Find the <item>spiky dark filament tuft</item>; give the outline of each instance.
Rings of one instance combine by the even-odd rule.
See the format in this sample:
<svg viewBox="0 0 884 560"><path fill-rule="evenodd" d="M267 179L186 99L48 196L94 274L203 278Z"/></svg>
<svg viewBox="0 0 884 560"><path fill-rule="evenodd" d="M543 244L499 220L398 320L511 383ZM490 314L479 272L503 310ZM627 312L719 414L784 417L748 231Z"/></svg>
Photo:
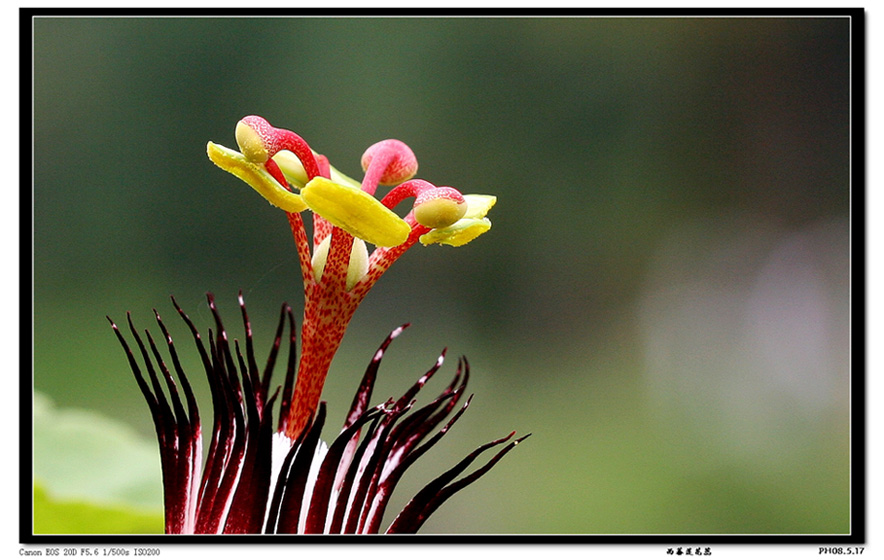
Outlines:
<svg viewBox="0 0 884 560"><path fill-rule="evenodd" d="M294 442L286 436L286 420L292 403L297 357L295 321L290 307L282 305L274 340L262 372L258 367L251 325L241 293L239 299L244 337L243 344L229 338L211 293L206 298L214 320L206 342L173 297L172 304L189 329L203 366L212 398L213 418L211 441L203 462L200 417L192 387L181 365L173 340L159 314L155 312L175 374L174 378L151 334L145 330L143 339L127 314L129 329L145 372L117 325L108 318L123 349L137 383L150 408L159 443L164 490L167 533L379 533L391 495L406 469L441 439L468 408L471 396L451 415L463 399L469 377L469 363L461 357L453 379L437 398L416 409L416 395L444 363L445 352L399 399L368 407L383 354L407 324L395 329L380 345L364 374L341 431L327 447L320 438L327 416L324 402ZM511 440L514 433L480 447L418 492L386 529L387 533L418 531L428 516L452 495L481 477L523 438L510 442L485 464L460 480L454 481L482 452ZM283 386L271 390L271 378L288 324L289 353ZM274 430L273 407L279 401L279 421Z"/></svg>

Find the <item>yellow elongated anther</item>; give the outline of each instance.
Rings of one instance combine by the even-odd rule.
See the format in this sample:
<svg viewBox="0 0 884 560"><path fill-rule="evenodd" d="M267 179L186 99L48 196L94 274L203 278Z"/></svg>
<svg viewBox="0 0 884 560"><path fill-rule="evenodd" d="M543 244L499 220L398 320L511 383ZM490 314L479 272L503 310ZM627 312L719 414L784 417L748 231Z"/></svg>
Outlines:
<svg viewBox="0 0 884 560"><path fill-rule="evenodd" d="M435 243L458 247L466 244L491 229L491 221L484 217L496 203L497 197L492 195L468 194L462 196L468 206L463 218L448 227L434 229L418 238L423 245L429 245Z"/></svg>
<svg viewBox="0 0 884 560"><path fill-rule="evenodd" d="M443 244L458 247L466 244L491 229L491 222L486 218L464 218L445 228L434 229L418 238L423 245L429 245L435 243Z"/></svg>
<svg viewBox="0 0 884 560"><path fill-rule="evenodd" d="M211 161L220 168L232 174L245 182L260 194L271 204L287 212L298 213L307 209L307 205L301 196L286 189L261 165L251 162L242 154L234 150L209 142L207 146L207 154Z"/></svg>
<svg viewBox="0 0 884 560"><path fill-rule="evenodd" d="M358 188L339 184L322 177L314 177L301 191L301 195L308 207L334 225L343 229L354 236L377 246L386 247L398 246L407 240L411 229L405 221L382 204L374 197Z"/></svg>
<svg viewBox="0 0 884 560"><path fill-rule="evenodd" d="M472 194L462 195L467 203L467 210L463 218L476 218L476 219L485 217L490 210L496 203L498 197L491 195Z"/></svg>

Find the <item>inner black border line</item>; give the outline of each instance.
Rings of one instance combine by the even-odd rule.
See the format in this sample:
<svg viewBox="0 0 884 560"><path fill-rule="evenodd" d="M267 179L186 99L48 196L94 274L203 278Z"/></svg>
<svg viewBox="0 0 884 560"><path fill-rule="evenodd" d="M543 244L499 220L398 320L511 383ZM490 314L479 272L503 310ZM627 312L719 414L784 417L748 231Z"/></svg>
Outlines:
<svg viewBox="0 0 884 560"><path fill-rule="evenodd" d="M438 8L310 9L89 8L19 8L20 51L20 196L21 312L19 320L22 357L20 376L20 479L19 534L21 544L160 544L164 545L237 544L397 544L604 544L696 546L728 544L796 545L865 544L867 532L866 467L866 367L867 361L865 296L866 290L866 105L866 20L863 8L788 9L666 8L628 9L442 9ZM33 289L33 110L33 20L39 18L125 18L129 17L162 18L286 17L357 18L409 17L418 18L703 18L802 18L841 17L850 18L850 255L850 322L851 326L850 419L850 532L842 534L545 534L288 535L46 535L33 533Z"/></svg>

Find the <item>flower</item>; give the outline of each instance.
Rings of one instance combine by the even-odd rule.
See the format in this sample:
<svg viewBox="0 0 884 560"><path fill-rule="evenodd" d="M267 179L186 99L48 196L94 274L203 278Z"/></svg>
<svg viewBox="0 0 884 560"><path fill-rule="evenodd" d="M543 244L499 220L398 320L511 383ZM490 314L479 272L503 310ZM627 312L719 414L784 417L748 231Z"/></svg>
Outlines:
<svg viewBox="0 0 884 560"><path fill-rule="evenodd" d="M439 243L461 246L488 230L491 224L485 216L496 201L496 197L485 195L462 195L452 187L437 187L428 181L412 178L418 170L417 158L405 143L391 139L376 143L366 150L361 161L366 175L360 183L338 172L324 156L315 153L300 136L290 131L274 127L262 117L246 116L237 123L235 134L241 153L210 142L207 146L208 157L218 166L245 181L271 203L286 212L298 252L305 293L305 307L302 329L302 351L295 389L295 406L286 422L286 432L293 440L305 428L307 420L315 412L330 364L356 308L386 270L419 240L425 244ZM310 246L301 213L309 208L313 213L313 242ZM391 211L407 198L415 198L413 208L403 219ZM379 185L395 185L380 201L374 195ZM377 247L368 255L366 243Z"/></svg>
<svg viewBox="0 0 884 560"><path fill-rule="evenodd" d="M119 327L108 317L151 412L160 446L167 533L379 533L390 497L404 471L444 436L465 411L472 397L464 398L470 368L465 357L460 359L454 379L438 397L417 409L415 396L443 363L445 354L400 397L370 408L369 403L380 362L389 345L408 325L395 329L380 346L366 370L340 433L328 445L320 439L327 412L320 396L331 363L356 308L384 272L415 243L461 246L491 229L486 215L497 199L489 195L463 195L455 189L414 178L418 163L411 149L399 140L385 140L370 147L361 158L365 175L361 183L342 175L295 133L273 127L262 117L248 116L236 125L238 152L210 142L206 150L213 163L241 179L286 213L298 253L305 294L300 356L297 352L295 320L291 308L283 304L273 344L263 369L259 368L250 323L241 293L239 299L244 331L244 347L229 338L211 293L207 299L216 325L206 341L173 297L174 308L190 330L204 368L212 399L213 417L211 440L204 462L200 410L166 325L154 310L175 373L174 377L150 331L141 336L128 315L128 327L138 351L133 351ZM414 533L445 500L486 473L501 458L528 435L513 440L515 432L481 446L419 491L384 530L388 533ZM284 383L271 391L271 381L287 324L289 351ZM481 453L503 444L496 454L478 469L455 481ZM412 209L402 219L393 211L405 198L414 198ZM313 212L312 245L300 213ZM393 187L381 200L373 196L380 184ZM279 415L274 426L273 411L278 403ZM369 255L367 244L376 245Z"/></svg>

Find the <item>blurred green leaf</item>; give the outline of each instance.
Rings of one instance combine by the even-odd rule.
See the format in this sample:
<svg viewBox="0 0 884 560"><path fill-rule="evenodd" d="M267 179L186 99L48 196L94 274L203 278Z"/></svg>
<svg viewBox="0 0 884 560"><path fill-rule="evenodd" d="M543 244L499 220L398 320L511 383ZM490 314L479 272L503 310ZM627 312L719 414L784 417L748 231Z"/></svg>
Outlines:
<svg viewBox="0 0 884 560"><path fill-rule="evenodd" d="M34 513L35 532L50 533L162 532L162 492L159 456L156 446L125 425L94 412L82 410L56 408L46 396L36 393L34 399L34 470L35 490Z"/></svg>
<svg viewBox="0 0 884 560"><path fill-rule="evenodd" d="M144 512L125 506L114 507L98 505L79 501L62 501L51 498L40 484L34 484L34 534L130 534L163 533L163 512Z"/></svg>

